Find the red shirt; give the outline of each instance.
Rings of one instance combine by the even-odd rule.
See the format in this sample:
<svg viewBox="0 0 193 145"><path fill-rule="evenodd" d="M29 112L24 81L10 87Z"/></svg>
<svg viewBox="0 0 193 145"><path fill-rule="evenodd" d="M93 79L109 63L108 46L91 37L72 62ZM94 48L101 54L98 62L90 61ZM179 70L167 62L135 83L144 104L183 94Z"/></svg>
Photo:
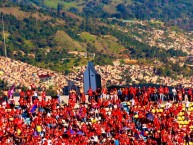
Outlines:
<svg viewBox="0 0 193 145"><path fill-rule="evenodd" d="M25 92L21 91L20 93L20 97L23 98L25 97Z"/></svg>
<svg viewBox="0 0 193 145"><path fill-rule="evenodd" d="M167 142L167 133L165 132L166 133L162 134L162 142Z"/></svg>
<svg viewBox="0 0 193 145"><path fill-rule="evenodd" d="M162 94L164 93L164 90L161 86L159 89L159 93Z"/></svg>
<svg viewBox="0 0 193 145"><path fill-rule="evenodd" d="M169 90L168 87L165 87L164 89L164 93L167 94L169 94Z"/></svg>
<svg viewBox="0 0 193 145"><path fill-rule="evenodd" d="M88 95L90 96L94 95L92 94L93 92L91 88L90 88L88 91Z"/></svg>
<svg viewBox="0 0 193 145"><path fill-rule="evenodd" d="M103 88L102 90L103 94L107 94L107 88Z"/></svg>
<svg viewBox="0 0 193 145"><path fill-rule="evenodd" d="M41 95L42 96L42 100L44 100L46 97L46 92L43 91Z"/></svg>
<svg viewBox="0 0 193 145"><path fill-rule="evenodd" d="M189 89L188 91L188 95L190 95L191 97L192 93L192 89Z"/></svg>

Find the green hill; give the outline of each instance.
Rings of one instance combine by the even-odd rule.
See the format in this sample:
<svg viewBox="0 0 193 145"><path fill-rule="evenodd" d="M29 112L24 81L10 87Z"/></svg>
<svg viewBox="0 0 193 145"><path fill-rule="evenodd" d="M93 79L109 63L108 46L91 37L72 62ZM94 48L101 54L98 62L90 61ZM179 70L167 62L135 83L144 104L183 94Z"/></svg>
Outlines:
<svg viewBox="0 0 193 145"><path fill-rule="evenodd" d="M121 1L116 0L108 1L103 0L101 1L64 1L56 0L58 1L47 0L43 1L35 0L28 1L24 0L23 1L5 2L4 3L0 2L0 11L4 18L5 25L6 41L8 57L32 64L41 67L64 72L73 71L73 66L84 65L88 59L94 60L97 64L103 65L108 64L112 64L112 61L116 59L135 59L140 61L138 62L148 64L156 60L163 62L163 66L166 71L162 71L162 75L168 75L180 73L186 73L188 76L192 71L186 66L180 67L178 63L171 62L169 58L173 57L178 58L193 54L192 45L193 34L180 28L176 25L172 25L171 23L174 19L171 18L166 22L159 19L152 19L144 17L142 18L136 16L135 12L132 12L133 17L129 17L127 20L123 20L123 13L120 9L120 4L123 5L132 6L143 5L145 2L133 0ZM4 55L3 36L1 32L0 37L0 55ZM172 6L172 5L176 4L170 1L168 5ZM2 27L0 27L0 31L2 32ZM89 13L92 15L85 16ZM186 11L182 11L182 13L186 13ZM146 0L147 3L151 1ZM189 5L188 1L186 4Z"/></svg>
<svg viewBox="0 0 193 145"><path fill-rule="evenodd" d="M168 24L173 25L177 25L184 29L188 30L192 30L193 28L193 15L192 11L193 5L193 1L191 0L185 0L187 1L181 0L43 0L45 1L39 0L32 0L30 1L40 6L41 6L49 8L54 8L60 10L69 11L77 14L91 17L95 17L106 18L113 17L127 19L140 19L144 20L153 19L158 19L168 23Z"/></svg>

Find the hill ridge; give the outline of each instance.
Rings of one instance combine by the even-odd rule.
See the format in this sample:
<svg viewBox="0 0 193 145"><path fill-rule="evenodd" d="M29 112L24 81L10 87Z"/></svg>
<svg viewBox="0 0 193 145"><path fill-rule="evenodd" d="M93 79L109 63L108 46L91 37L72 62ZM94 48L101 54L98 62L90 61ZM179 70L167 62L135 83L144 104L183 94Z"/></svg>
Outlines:
<svg viewBox="0 0 193 145"><path fill-rule="evenodd" d="M145 65L150 64L154 66L160 76L165 76L175 78L180 75L187 76L193 75L193 72L191 68L192 62L186 55L192 55L192 41L193 37L192 32L183 30L176 26L168 25L168 23L155 19L148 20L132 19L126 20L115 18L98 17L92 16L86 17L78 13L63 9L60 5L58 9L43 8L39 6L8 3L8 4L0 2L0 10L4 12L4 17L6 34L6 41L9 58L28 63L38 67L45 68L60 72L63 74L68 74L73 71L73 66L85 66L88 60L93 61L98 65L112 65L114 60L121 59L124 65L126 59L134 59ZM0 55L4 56L3 38L2 34L0 34ZM93 6L100 4L90 1L86 4ZM157 65L152 62L156 60L162 65ZM18 14L11 14L12 10L18 12ZM2 31L2 27L0 27L0 31Z"/></svg>

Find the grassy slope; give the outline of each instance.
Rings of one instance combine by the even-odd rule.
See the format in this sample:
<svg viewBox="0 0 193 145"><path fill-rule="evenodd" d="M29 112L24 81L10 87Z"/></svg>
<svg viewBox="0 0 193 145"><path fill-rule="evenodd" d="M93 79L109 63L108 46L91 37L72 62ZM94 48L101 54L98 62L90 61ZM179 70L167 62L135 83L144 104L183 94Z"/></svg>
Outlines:
<svg viewBox="0 0 193 145"><path fill-rule="evenodd" d="M69 9L70 7L74 7L78 8L78 4L81 2L76 3L78 2L65 2L61 0L45 0L45 5L52 8L57 8L58 4L59 3L64 5L64 9Z"/></svg>
<svg viewBox="0 0 193 145"><path fill-rule="evenodd" d="M124 50L124 46L120 45L118 42L117 38L114 37L109 35L101 36L91 35L91 34L87 32L84 32L80 34L80 37L85 41L87 42L85 43L90 43L94 45L98 52L100 52L104 54L115 56L119 57L118 56L118 53Z"/></svg>
<svg viewBox="0 0 193 145"><path fill-rule="evenodd" d="M85 51L85 45L81 44L81 43L74 40L67 34L63 31L57 31L53 38L59 48L63 48L69 51L77 50L80 51Z"/></svg>
<svg viewBox="0 0 193 145"><path fill-rule="evenodd" d="M3 7L5 8L0 8L0 12L3 12L5 14L9 14L14 15L17 19L22 20L25 18L29 18L31 16L39 20L44 20L42 21L49 20L52 18L49 16L47 16L43 14L39 13L33 13L25 12L19 9L21 8L17 7Z"/></svg>
<svg viewBox="0 0 193 145"><path fill-rule="evenodd" d="M34 13L26 12L19 9L21 8L17 7L2 7L4 8L0 8L0 12L4 13L5 14L13 15L14 16L19 20L24 20L22 19L32 17L38 19L36 20L44 21L51 20L52 18L51 16L43 14L39 12ZM60 19L56 19L56 24L59 25L64 25L65 23L66 22Z"/></svg>
<svg viewBox="0 0 193 145"><path fill-rule="evenodd" d="M57 8L58 3L62 4L64 5L64 9L68 9L72 7L79 9L81 12L83 8L88 2L89 2L94 0L88 0L86 3L85 0L80 0L69 2L65 2L62 0L45 0L45 5L52 8ZM131 0L111 0L111 3L109 4L103 4L104 8L104 10L110 13L112 13L116 12L116 6L119 4L123 3L130 4L131 2ZM95 2L99 2L100 4L100 0L95 0Z"/></svg>

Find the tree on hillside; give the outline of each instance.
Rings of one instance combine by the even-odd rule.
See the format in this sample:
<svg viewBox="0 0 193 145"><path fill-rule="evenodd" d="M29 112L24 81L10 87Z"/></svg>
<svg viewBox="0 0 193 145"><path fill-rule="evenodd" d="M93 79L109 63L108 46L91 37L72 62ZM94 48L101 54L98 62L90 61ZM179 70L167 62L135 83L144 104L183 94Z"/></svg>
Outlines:
<svg viewBox="0 0 193 145"><path fill-rule="evenodd" d="M60 16L64 6L62 5L64 4L58 3L57 10L57 15Z"/></svg>
<svg viewBox="0 0 193 145"><path fill-rule="evenodd" d="M7 84L4 80L0 80L0 89L4 90L7 86Z"/></svg>

